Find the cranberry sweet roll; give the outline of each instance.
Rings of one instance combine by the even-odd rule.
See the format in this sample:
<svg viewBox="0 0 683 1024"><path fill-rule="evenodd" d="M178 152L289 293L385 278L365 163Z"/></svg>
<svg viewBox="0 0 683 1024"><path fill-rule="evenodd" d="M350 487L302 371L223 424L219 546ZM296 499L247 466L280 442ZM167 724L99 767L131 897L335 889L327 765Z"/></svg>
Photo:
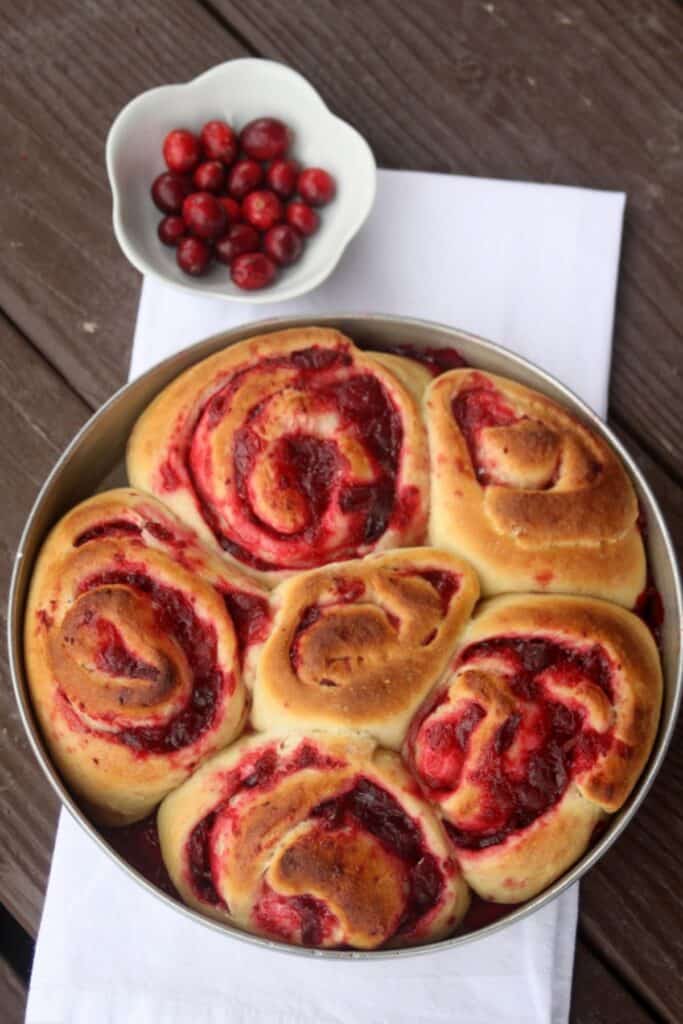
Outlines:
<svg viewBox="0 0 683 1024"><path fill-rule="evenodd" d="M443 374L430 385L425 399L432 469L430 540L469 559L478 571L484 595L518 591L546 591L593 595L632 608L646 581L645 555L638 524L638 503L633 487L616 454L602 439L547 397L507 379L467 368Z"/></svg>
<svg viewBox="0 0 683 1024"><path fill-rule="evenodd" d="M385 746L399 749L414 711L445 670L480 592L476 576L468 564L452 555L429 547L393 551L300 574L283 583L272 592L271 603L276 612L273 628L257 662L253 698L253 723L257 729L284 731L291 728L358 729L368 730Z"/></svg>
<svg viewBox="0 0 683 1024"><path fill-rule="evenodd" d="M661 704L662 678L658 654L650 632L638 618L618 606L590 598L527 596L508 596L486 602L463 635L463 645L450 676L428 699L410 727L405 754L426 795L441 809L466 880L483 899L514 903L534 896L566 870L586 850L597 822L621 808L644 767L655 737Z"/></svg>
<svg viewBox="0 0 683 1024"><path fill-rule="evenodd" d="M161 498L213 548L270 584L287 574L378 550L423 542L428 510L428 459L425 433L416 396L387 366L357 348L338 331L318 328L299 328L252 338L216 354L185 372L160 394L139 420L130 439L127 463L131 482Z"/></svg>
<svg viewBox="0 0 683 1024"><path fill-rule="evenodd" d="M453 931L468 907L468 894L443 827L417 791L398 755L377 748L369 737L353 733L338 736L310 733L279 738L254 735L215 757L163 802L157 814L161 851L172 880L185 902L212 917L230 920L248 931L299 945L372 949L382 945L406 945L438 939Z"/></svg>
<svg viewBox="0 0 683 1024"><path fill-rule="evenodd" d="M240 661L264 637L269 621L267 596L252 580L234 572L200 546L194 534L154 499L126 488L98 495L75 508L53 529L40 554L32 580L25 625L26 663L33 704L49 748L67 782L101 824L127 824L145 816L168 791L183 781L202 759L232 741L243 725L246 701Z"/></svg>

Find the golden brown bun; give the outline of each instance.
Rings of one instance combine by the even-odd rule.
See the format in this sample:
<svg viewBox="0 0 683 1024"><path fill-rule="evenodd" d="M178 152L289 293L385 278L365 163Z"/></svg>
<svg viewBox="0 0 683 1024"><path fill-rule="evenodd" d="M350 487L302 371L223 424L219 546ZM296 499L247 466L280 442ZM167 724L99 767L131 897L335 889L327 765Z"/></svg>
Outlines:
<svg viewBox="0 0 683 1024"><path fill-rule="evenodd" d="M432 374L426 367L410 357L379 351L368 351L367 354L391 371L413 396L420 407L424 398L424 394L432 379Z"/></svg>
<svg viewBox="0 0 683 1024"><path fill-rule="evenodd" d="M367 736L352 733L335 735L314 732L281 738L265 735L250 736L215 757L162 803L157 816L162 855L173 882L186 903L215 918L229 920L249 931L297 944L325 947L344 945L368 950L383 945L406 945L438 939L455 930L470 902L442 825L415 788L398 755L382 750Z"/></svg>
<svg viewBox="0 0 683 1024"><path fill-rule="evenodd" d="M432 468L432 489L429 534L431 542L468 558L478 572L484 595L516 591L543 591L594 595L631 607L646 583L645 551L637 523L638 505L635 492L616 454L603 440L547 397L510 380L476 370L462 369L448 372L433 381L426 394L426 411Z"/></svg>
<svg viewBox="0 0 683 1024"><path fill-rule="evenodd" d="M280 585L272 594L271 603L276 612L273 628L258 660L254 690L252 720L256 729L284 731L305 728L369 730L383 745L399 749L413 713L443 672L479 594L478 582L467 562L432 548L412 548L336 564L298 575Z"/></svg>
<svg viewBox="0 0 683 1024"><path fill-rule="evenodd" d="M623 805L643 769L654 742L661 706L662 680L658 651L644 622L622 608L597 599L524 595L499 597L483 604L465 631L452 673L419 711L409 731L405 754L425 792L444 814L455 845L457 859L469 884L484 899L515 903L531 898L562 874L585 851L597 822Z"/></svg>
<svg viewBox="0 0 683 1024"><path fill-rule="evenodd" d="M295 571L424 540L428 510L428 459L425 433L417 399L384 364L359 350L348 338L334 330L309 326L254 337L219 352L183 373L154 400L138 421L128 444L127 465L131 483L160 497L216 551L270 585ZM417 363L411 377L413 389L426 382Z"/></svg>
<svg viewBox="0 0 683 1024"><path fill-rule="evenodd" d="M252 580L232 570L201 547L193 533L154 499L128 488L99 494L73 509L52 530L40 553L33 575L25 621L26 666L33 704L50 751L66 781L100 824L121 825L143 818L167 792L184 780L202 759L231 741L242 728L247 707L240 660L265 634L270 620L266 594Z"/></svg>

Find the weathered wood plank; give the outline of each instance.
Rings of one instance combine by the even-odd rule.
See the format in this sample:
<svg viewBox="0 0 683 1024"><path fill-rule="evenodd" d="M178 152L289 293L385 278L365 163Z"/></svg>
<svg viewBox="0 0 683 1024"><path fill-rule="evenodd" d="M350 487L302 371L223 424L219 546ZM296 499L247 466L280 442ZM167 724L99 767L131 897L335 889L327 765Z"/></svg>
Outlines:
<svg viewBox="0 0 683 1024"><path fill-rule="evenodd" d="M579 937L576 948L570 1017L570 1024L639 1024L649 1024L658 1019L639 1003L602 962L588 945Z"/></svg>
<svg viewBox="0 0 683 1024"><path fill-rule="evenodd" d="M104 145L109 126L121 107L141 91L163 83L189 79L214 64L245 52L201 5L180 0L121 0L117 3L75 5L65 0L33 5L29 16L23 6L3 2L3 30L0 34L0 61L4 69L0 86L0 138L3 144L3 175L0 183L4 243L0 250L0 306L93 407L99 404L126 379L138 294L139 277L120 252L111 230L111 203L104 162Z"/></svg>
<svg viewBox="0 0 683 1024"><path fill-rule="evenodd" d="M369 4L267 0L255 6L231 0L210 0L211 4L261 55L289 62L308 76L337 113L353 122L366 135L381 165L626 190L628 201L616 328L611 400L613 409L666 465L683 474L679 421L683 348L681 344L683 253L683 122L680 116L683 20L680 7L665 0L583 0L559 4L464 1L448 4L432 0L419 4L381 0Z"/></svg>
<svg viewBox="0 0 683 1024"><path fill-rule="evenodd" d="M61 451L89 414L89 408L5 319L0 320L0 434L7 442L0 446L0 478L6 498L1 504L2 528L0 532L0 624L2 631L0 670L0 899L28 932L36 935L48 872L58 803L32 754L23 730L11 688L5 648L6 600L12 561L24 521L37 491Z"/></svg>
<svg viewBox="0 0 683 1024"><path fill-rule="evenodd" d="M21 1024L24 1018L26 998L26 986L6 960L0 956L0 1006L4 1024Z"/></svg>
<svg viewBox="0 0 683 1024"><path fill-rule="evenodd" d="M683 918L680 851L683 846L683 820L679 796L683 786L683 723L681 719L661 772L634 821L595 869L583 881L581 891L581 923L586 934L608 963L636 989L667 1021L683 1021L683 987L679 970L683 961L683 936L680 925ZM683 554L683 490L623 431L618 432L649 481L667 520L679 560Z"/></svg>

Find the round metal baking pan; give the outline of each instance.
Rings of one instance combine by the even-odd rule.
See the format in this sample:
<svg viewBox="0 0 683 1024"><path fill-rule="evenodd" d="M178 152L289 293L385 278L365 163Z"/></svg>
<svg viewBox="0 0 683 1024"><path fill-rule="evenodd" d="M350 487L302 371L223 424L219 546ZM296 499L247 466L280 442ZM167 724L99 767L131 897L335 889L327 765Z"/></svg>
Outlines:
<svg viewBox="0 0 683 1024"><path fill-rule="evenodd" d="M416 956L429 950L453 948L491 934L536 911L577 881L600 860L630 822L646 795L662 763L673 732L683 687L681 645L682 593L674 550L663 518L652 492L636 464L608 427L568 389L541 370L513 353L468 333L429 322L389 316L335 315L323 317L288 317L248 324L205 340L167 359L116 393L83 427L58 461L36 499L20 541L11 582L8 615L9 660L13 683L24 727L42 769L65 806L96 844L127 874L175 911L194 919L209 928L262 947L303 956L362 960ZM516 379L556 399L607 440L620 455L634 483L648 525L647 543L650 572L663 600L665 614L661 649L665 683L661 722L651 757L627 804L609 822L603 835L569 871L536 897L486 927L428 945L371 952L312 950L266 940L206 917L165 895L125 862L107 843L71 796L53 764L34 717L24 671L22 645L24 607L34 561L49 528L72 506L95 492L126 483L123 464L126 443L134 422L154 396L183 370L221 348L259 333L312 324L339 328L364 348L406 345L430 348L457 348L468 364Z"/></svg>

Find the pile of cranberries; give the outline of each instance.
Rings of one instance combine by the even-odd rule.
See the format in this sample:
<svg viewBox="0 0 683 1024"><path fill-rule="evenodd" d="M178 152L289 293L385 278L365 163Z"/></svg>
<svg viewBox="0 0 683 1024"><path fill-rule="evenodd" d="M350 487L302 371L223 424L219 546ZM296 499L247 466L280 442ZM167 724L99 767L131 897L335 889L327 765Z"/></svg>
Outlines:
<svg viewBox="0 0 683 1024"><path fill-rule="evenodd" d="M229 266L233 282L240 288L251 290L265 287L274 281L279 268L297 262L302 252L305 238L316 232L320 220L315 208L328 203L335 195L335 181L328 172L318 167L303 168L287 155L291 132L281 120L265 117L249 122L238 135L228 123L218 120L206 122L198 136L185 128L171 131L163 142L163 155L168 169L157 177L150 188L153 201L165 215L159 224L158 235L163 244L176 247L177 264L186 273L197 277L207 271L214 259Z"/></svg>

